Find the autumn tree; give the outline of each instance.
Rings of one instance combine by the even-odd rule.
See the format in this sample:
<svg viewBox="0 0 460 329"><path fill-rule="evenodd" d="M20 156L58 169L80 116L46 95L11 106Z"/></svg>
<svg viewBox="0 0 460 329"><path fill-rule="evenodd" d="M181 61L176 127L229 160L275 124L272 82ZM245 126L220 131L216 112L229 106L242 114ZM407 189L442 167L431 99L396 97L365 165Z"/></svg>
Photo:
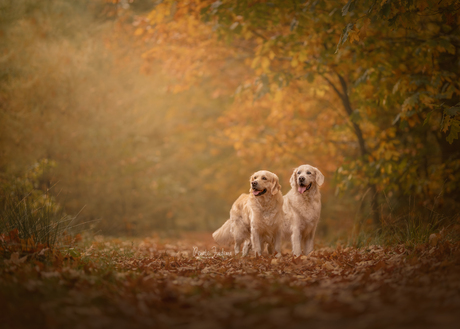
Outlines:
<svg viewBox="0 0 460 329"><path fill-rule="evenodd" d="M373 1L290 1L215 1L198 0L186 2L165 1L155 6L150 13L135 20L136 32L151 48L143 56L148 61L162 61L165 68L180 78L174 88L179 91L206 77L220 83L219 88L235 94L234 106L219 119L226 136L240 155L249 157L261 152L277 163L314 162L336 173L338 191L353 190L370 197L374 222L379 225L380 204L389 199L390 209L403 194L417 195L424 206L434 207L433 202L443 192L445 201L458 201L458 185L460 178L458 148L459 116L459 69L458 9L455 1L384 1L380 3Z"/></svg>

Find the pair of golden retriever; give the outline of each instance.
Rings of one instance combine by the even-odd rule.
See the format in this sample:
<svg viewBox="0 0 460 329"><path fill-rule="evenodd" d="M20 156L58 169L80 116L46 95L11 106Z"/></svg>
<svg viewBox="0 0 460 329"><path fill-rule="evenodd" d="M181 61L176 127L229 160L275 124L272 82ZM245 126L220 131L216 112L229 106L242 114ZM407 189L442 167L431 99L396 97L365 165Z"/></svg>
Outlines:
<svg viewBox="0 0 460 329"><path fill-rule="evenodd" d="M290 179L291 189L283 198L277 174L263 170L255 173L251 176L249 194L242 194L234 203L230 211L230 217L223 226L213 233L214 240L220 245L230 245L234 242L235 254L239 254L241 245L243 245L242 255L246 256L251 248L260 256L266 244L268 253L277 252L277 256L281 256L281 240L283 236L290 236L293 255L300 256L303 252L306 256L313 250L315 233L321 210L321 196L319 188L324 183L324 175L316 168L309 165L303 165L295 169Z"/></svg>

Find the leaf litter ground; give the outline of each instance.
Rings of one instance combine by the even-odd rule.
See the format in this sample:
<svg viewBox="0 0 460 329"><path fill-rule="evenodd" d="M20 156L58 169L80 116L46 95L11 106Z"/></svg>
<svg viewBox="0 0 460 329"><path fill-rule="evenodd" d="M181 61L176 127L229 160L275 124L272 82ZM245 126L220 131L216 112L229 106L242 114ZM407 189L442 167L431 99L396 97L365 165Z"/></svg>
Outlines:
<svg viewBox="0 0 460 329"><path fill-rule="evenodd" d="M438 240L408 249L403 245L391 247L370 246L363 248L341 247L318 247L310 256L294 257L287 252L279 259L267 255L242 258L228 255L220 249L215 249L210 234L195 234L176 239L147 238L131 241L98 237L85 247L77 247L59 252L42 251L39 255L27 255L16 252L0 260L0 319L3 328L144 328L302 328L306 326L328 328L456 328L460 320L460 243Z"/></svg>

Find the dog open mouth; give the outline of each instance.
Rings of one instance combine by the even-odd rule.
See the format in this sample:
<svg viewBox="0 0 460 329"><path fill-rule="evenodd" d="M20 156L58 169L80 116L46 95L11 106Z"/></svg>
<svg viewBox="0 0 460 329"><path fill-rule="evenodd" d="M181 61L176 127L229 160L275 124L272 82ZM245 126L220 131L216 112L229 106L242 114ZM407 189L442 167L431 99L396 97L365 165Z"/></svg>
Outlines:
<svg viewBox="0 0 460 329"><path fill-rule="evenodd" d="M255 189L253 189L253 192L254 196L260 196L266 193L267 191L267 189L265 189L262 191Z"/></svg>
<svg viewBox="0 0 460 329"><path fill-rule="evenodd" d="M304 186L303 184L299 186L298 191L298 192L302 194L306 191L310 189L312 185L312 183L308 184L310 185Z"/></svg>

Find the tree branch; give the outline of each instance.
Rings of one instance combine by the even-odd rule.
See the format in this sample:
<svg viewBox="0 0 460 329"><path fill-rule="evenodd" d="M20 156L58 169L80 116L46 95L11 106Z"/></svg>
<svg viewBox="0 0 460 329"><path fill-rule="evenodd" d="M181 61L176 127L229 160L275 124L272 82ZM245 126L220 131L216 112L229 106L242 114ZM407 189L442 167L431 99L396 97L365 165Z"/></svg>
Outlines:
<svg viewBox="0 0 460 329"><path fill-rule="evenodd" d="M342 92L336 86L330 79L323 75L323 77L338 95L342 101L345 110L349 117L353 112L347 91L347 84L344 78L339 74L335 72L341 84ZM365 142L362 131L359 125L355 122L351 121L355 134L358 140L359 146L362 157L368 153L365 144Z"/></svg>
<svg viewBox="0 0 460 329"><path fill-rule="evenodd" d="M342 100L343 102L343 96L337 88L327 77L323 75L323 77L334 90L337 94Z"/></svg>

